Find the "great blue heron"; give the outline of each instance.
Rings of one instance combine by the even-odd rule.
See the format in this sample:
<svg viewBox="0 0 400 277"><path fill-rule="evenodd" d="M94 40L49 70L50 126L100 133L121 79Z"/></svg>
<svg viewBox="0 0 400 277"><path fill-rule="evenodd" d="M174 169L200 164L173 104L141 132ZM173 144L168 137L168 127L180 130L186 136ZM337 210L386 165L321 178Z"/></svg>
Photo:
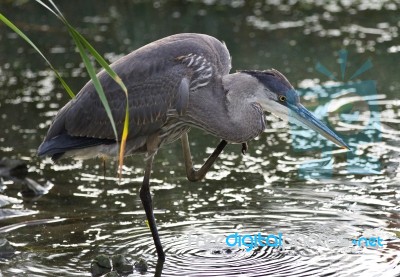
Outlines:
<svg viewBox="0 0 400 277"><path fill-rule="evenodd" d="M122 79L129 92L129 132L125 154L126 156L138 153L146 153L144 177L140 192L140 196L154 241L159 260L165 260L165 255L159 237L153 212L149 184L153 160L159 148L180 138L182 142L187 177L191 182L202 179L228 142L242 144L245 151L247 142L261 134L266 126L264 112L269 112L281 118L291 117L295 120L306 125L341 147L348 148L345 142L300 104L299 96L284 75L274 69L262 71L246 70L230 74L231 58L226 45L215 38L207 35L186 33L174 35L158 40L142 47L123 57L110 66ZM59 111L38 151L38 156L49 155L54 160L66 157L71 157L83 159L99 156L117 157L119 149L109 120L92 82L90 80L74 99L70 101ZM219 145L200 169L195 170L192 161L187 133L191 127L199 128L221 139ZM125 95L118 85L105 71L101 71L98 75L105 92L115 120L118 134L122 135L126 101Z"/></svg>

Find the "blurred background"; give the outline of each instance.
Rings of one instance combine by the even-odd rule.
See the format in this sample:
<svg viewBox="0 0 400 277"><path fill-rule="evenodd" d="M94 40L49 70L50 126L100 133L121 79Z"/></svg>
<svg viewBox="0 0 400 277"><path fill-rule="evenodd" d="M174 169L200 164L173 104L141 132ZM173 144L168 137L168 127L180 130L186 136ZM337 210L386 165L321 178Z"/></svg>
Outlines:
<svg viewBox="0 0 400 277"><path fill-rule="evenodd" d="M186 180L180 143L176 142L160 151L155 161L152 190L156 217L167 256L163 276L326 276L395 276L400 273L400 205L400 169L400 82L399 77L400 47L400 1L282 1L278 0L254 1L195 0L191 1L75 1L59 0L56 4L73 26L77 28L110 63L143 45L172 34L186 32L206 33L226 42L233 59L233 70L275 68L284 73L301 94L304 105L314 111L349 142L354 150L351 154L338 150L315 133L305 132L267 115L268 125L265 134L250 143L247 156L241 156L239 145L229 145L204 181L194 184ZM36 151L57 111L70 99L44 61L26 42L1 22L0 27L0 158L15 159L29 168L25 177L14 177L7 169L15 165L4 161L0 189L0 233L15 249L14 254L0 259L0 276L90 276L90 262L98 254L124 254L132 263L142 257L149 263L148 277L154 275L156 255L138 195L143 171L143 157L137 156L126 159L123 178L119 184L116 175L116 164L108 162L105 171L100 160L80 162L66 160L56 165L49 160L36 158ZM67 31L55 16L34 1L12 1L0 0L0 12L26 33L51 62L76 93L90 79ZM289 249L259 248L247 253L244 249L224 249L210 250L187 244L187 234L194 231L200 234L225 235L233 232L246 233L274 233L310 235L327 234L330 238L343 237L349 240L363 236L379 236L385 239L385 247L339 249L316 244L293 246ZM194 162L200 165L218 143L218 139L193 129L189 134ZM353 100L358 88L367 81L373 81L365 92L359 92L361 99ZM348 55L344 76L340 69L343 59L339 52L344 49ZM372 66L356 77L350 77L369 60ZM325 113L326 101L340 107L331 113ZM322 64L333 75L320 73Z"/></svg>

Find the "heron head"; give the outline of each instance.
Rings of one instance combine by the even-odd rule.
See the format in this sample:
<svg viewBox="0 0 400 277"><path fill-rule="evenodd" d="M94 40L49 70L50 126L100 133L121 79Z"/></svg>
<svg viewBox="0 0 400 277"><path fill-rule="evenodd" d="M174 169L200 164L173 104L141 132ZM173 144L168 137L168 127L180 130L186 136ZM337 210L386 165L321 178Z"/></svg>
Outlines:
<svg viewBox="0 0 400 277"><path fill-rule="evenodd" d="M318 119L301 104L299 96L297 92L282 73L274 69L261 71L242 71L239 73L244 73L250 75L258 80L259 86L254 93L255 99L261 106L265 112L269 112L282 119L287 120L289 119L300 125L304 125L320 134L337 145L346 149L350 149L348 145L337 135L322 122Z"/></svg>

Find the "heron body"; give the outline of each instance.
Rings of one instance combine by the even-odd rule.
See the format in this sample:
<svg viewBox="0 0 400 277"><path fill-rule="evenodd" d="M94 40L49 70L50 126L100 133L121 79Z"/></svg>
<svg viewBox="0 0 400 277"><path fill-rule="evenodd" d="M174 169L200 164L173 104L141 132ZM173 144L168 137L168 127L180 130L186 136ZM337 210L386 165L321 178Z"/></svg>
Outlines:
<svg viewBox="0 0 400 277"><path fill-rule="evenodd" d="M213 37L201 34L178 34L158 40L142 47L113 63L111 67L123 81L128 90L129 119L129 132L125 152L126 156L138 153L146 153L145 174L140 194L150 226L159 258L164 260L164 253L159 239L152 209L149 182L153 159L159 148L178 139L182 140L185 163L188 179L194 181L201 180L227 143L244 143L256 137L264 130L266 125L264 113L268 111L282 118L288 118L292 112L295 120L308 126L342 147L348 147L341 139L310 113L300 104L299 96L285 77L276 70L256 71L250 70L229 74L231 67L231 58L226 45ZM119 149L111 124L92 82L90 80L75 97L59 111L38 151L39 156L47 155L56 160L64 157L87 158L102 156L116 157ZM195 170L192 163L187 133L193 127L201 129L223 140L199 171ZM105 71L101 71L98 76L110 106L119 137L121 137L125 118L126 96L120 87Z"/></svg>
<svg viewBox="0 0 400 277"><path fill-rule="evenodd" d="M181 134L188 131L190 127L187 122L206 127L209 121L208 117L212 117L211 113L218 112L218 104L223 104L225 94L222 88L222 76L227 75L231 67L229 53L226 47L216 39L205 35L182 34L165 38L145 46L120 59L111 66L127 87L128 93L130 120L126 151L126 155L130 155L136 152L152 152L156 150L148 148L155 144L159 147L180 138ZM44 142L39 149L39 154L51 154L56 160L62 156L74 156L80 158L89 158L101 155L116 157L118 151L114 133L104 108L99 98L92 82L88 82L73 100L63 107L56 117L50 129ZM120 86L103 70L99 74L99 78L107 97L119 135L121 135L125 116L126 97ZM200 114L204 115L198 120L194 120L192 114L196 119ZM218 130L218 127L211 126L211 131ZM201 106L196 104L200 102Z"/></svg>

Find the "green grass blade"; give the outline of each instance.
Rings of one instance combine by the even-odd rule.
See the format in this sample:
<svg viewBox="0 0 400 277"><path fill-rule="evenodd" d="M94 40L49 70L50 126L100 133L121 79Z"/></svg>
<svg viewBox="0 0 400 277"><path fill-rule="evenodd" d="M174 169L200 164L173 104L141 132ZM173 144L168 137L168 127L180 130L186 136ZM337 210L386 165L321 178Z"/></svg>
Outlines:
<svg viewBox="0 0 400 277"><path fill-rule="evenodd" d="M38 48L21 30L10 21L2 14L0 12L0 20L10 28L22 38L37 52L41 55L41 56L46 62L55 74L58 79L61 83L72 99L75 95L67 84L63 79L56 69L53 66L50 62Z"/></svg>
<svg viewBox="0 0 400 277"><path fill-rule="evenodd" d="M129 110L128 91L121 78L111 68L101 55L97 52L94 48L76 29L72 27L66 19L56 7L55 7L59 13L59 17L67 27L69 31L77 44L79 39L79 46L86 48L89 52L96 60L105 70L109 75L112 78L117 82L124 92L126 96L126 100L125 115L123 129L119 151L119 164L118 169L120 179L122 175L122 170L127 139L129 131ZM103 90L98 90L96 85L95 87L101 99L105 99L105 100L101 100L106 110L116 135L117 144L119 140L111 112L112 111L108 112L109 109L108 104L106 106L106 100ZM54 7L56 5L50 0L50 1ZM92 76L94 75L90 74L93 82L94 82ZM86 52L83 53L86 54Z"/></svg>
<svg viewBox="0 0 400 277"><path fill-rule="evenodd" d="M58 14L62 19L66 21L65 17L63 15L61 12L52 0L48 0L49 3L50 1L50 3L54 8ZM36 0L39 1L41 0Z"/></svg>
<svg viewBox="0 0 400 277"><path fill-rule="evenodd" d="M52 13L61 20L62 20L58 14L47 5L40 0L35 0L35 1L44 7ZM50 2L52 3L51 0Z"/></svg>
<svg viewBox="0 0 400 277"><path fill-rule="evenodd" d="M92 47L90 43L71 26L68 24L70 31L74 33L74 35L80 39L80 41L92 55L97 61L106 71L120 86L125 93L126 97L126 101L125 116L120 148L119 153L119 177L121 178L122 174L122 170L127 139L129 131L129 111L128 92L126 87L118 75L112 70L108 64L98 52Z"/></svg>
<svg viewBox="0 0 400 277"><path fill-rule="evenodd" d="M118 135L114 119L107 99L101 84L96 74L96 72L87 54L85 49L82 44L79 38L76 34L75 32L71 32L71 36L72 36L78 48L79 52L87 70L95 88L102 103L105 109L107 115L110 121L116 138L118 143Z"/></svg>
<svg viewBox="0 0 400 277"><path fill-rule="evenodd" d="M104 59L92 46L80 33L76 32L76 33L79 37L82 43L88 50L93 56L97 61L105 70L120 86L127 95L127 89L122 81L119 76L115 73Z"/></svg>
<svg viewBox="0 0 400 277"><path fill-rule="evenodd" d="M80 40L82 44L91 54L97 61L106 71L120 86L127 95L127 89L124 84L120 78L111 68L107 62L81 34L73 27L69 23L55 4L52 0L48 0L52 5L54 7L55 11L45 4L40 0L36 0L36 1L50 11L55 15L66 25L70 32L74 33Z"/></svg>
<svg viewBox="0 0 400 277"><path fill-rule="evenodd" d="M52 7L51 7L40 0L34 0L39 4L55 15L59 19L60 19L67 28L75 43L91 79L109 119L118 145L119 139L118 134L112 112L101 84L97 76L94 68L86 51L88 51L121 88L124 92L126 96L126 101L125 116L120 148L119 155L119 172L120 178L122 169L126 143L129 129L129 113L128 90L119 76L115 73L104 59L94 48L76 29L72 27L52 0L48 0ZM66 83L44 55L28 37L6 18L0 13L0 19L14 31L18 34L25 40L43 57L55 74L71 97L75 96Z"/></svg>
<svg viewBox="0 0 400 277"><path fill-rule="evenodd" d="M119 154L119 178L121 179L122 174L122 170L124 158L125 151L127 138L128 137L129 127L129 106L128 97L127 99L125 111L125 113L124 126L122 136L120 149Z"/></svg>
<svg viewBox="0 0 400 277"><path fill-rule="evenodd" d="M61 20L68 29L78 47L79 51L84 62L98 94L106 111L112 125L116 138L117 144L119 140L118 135L111 111L101 85L94 71L94 69L86 53L86 49L90 53L109 75L123 90L126 96L126 104L124 124L119 153L119 176L121 177L124 156L129 127L129 111L128 92L126 87L119 76L115 73L104 59L84 37L70 24L52 0L48 2L53 6L54 10L51 9L40 0L35 0L37 1L53 13Z"/></svg>

